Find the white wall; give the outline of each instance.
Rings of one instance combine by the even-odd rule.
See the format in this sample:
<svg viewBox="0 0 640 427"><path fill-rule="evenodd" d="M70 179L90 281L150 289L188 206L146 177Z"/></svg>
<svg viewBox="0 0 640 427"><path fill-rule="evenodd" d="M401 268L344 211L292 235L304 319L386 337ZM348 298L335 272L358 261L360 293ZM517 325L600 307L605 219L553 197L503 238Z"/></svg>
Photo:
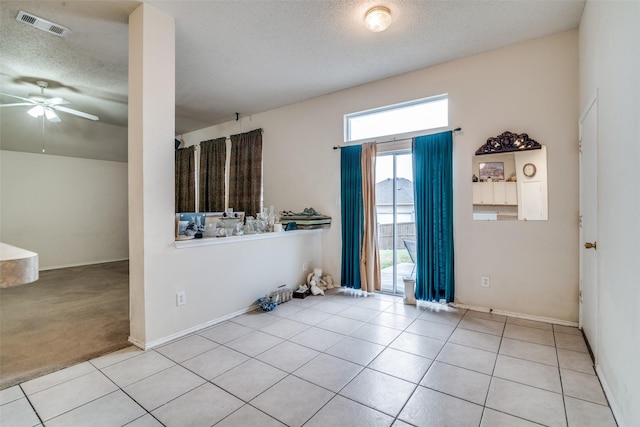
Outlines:
<svg viewBox="0 0 640 427"><path fill-rule="evenodd" d="M130 15L129 30L129 175L130 267L131 341L142 347L150 347L248 308L259 298L282 284L293 287L304 279L301 263L306 262L312 267L320 262L321 233L304 233L268 239L177 249L174 244L174 150L172 144L159 144L158 141L172 141L174 129L174 19L147 4L143 4ZM176 307L176 294L179 290L186 293L187 305Z"/></svg>
<svg viewBox="0 0 640 427"><path fill-rule="evenodd" d="M640 209L640 195L638 173L640 161L640 50L637 45L640 38L640 2L611 2L587 1L580 26L579 48L580 56L580 110L584 109L597 90L599 94L598 107L598 259L599 310L598 372L620 426L640 426L640 332L640 264L638 260L637 243L640 239L640 226L638 220Z"/></svg>
<svg viewBox="0 0 640 427"><path fill-rule="evenodd" d="M455 138L455 199L456 301L462 304L503 310L573 322L578 322L578 230L577 83L578 67L577 30L551 36L424 69L269 111L184 135L187 144L263 127L264 160L264 202L279 209L299 211L310 206L333 217L332 229L323 236L322 264L326 271L339 278L341 249L339 196L340 192L340 153L331 147L343 142L343 115L349 113L445 93L449 93L450 125L464 128ZM475 151L489 137L498 135L507 130L528 135L548 148L549 221L472 221L472 161ZM491 276L491 287L487 289L480 286L480 276Z"/></svg>
<svg viewBox="0 0 640 427"><path fill-rule="evenodd" d="M40 270L128 259L127 216L127 163L8 151L2 150L0 154L1 210L0 238L3 242L39 253L39 266Z"/></svg>

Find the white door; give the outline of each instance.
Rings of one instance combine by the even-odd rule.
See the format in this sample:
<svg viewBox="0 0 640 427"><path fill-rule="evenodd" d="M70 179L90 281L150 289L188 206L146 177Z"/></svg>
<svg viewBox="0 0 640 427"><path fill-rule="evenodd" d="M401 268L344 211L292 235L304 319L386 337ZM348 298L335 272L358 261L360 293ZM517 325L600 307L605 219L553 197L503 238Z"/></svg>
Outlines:
<svg viewBox="0 0 640 427"><path fill-rule="evenodd" d="M580 324L588 341L597 365L598 334L598 290L597 267L597 150L598 143L597 134L597 95L591 103L587 106L580 119L579 127L580 131L580 212L581 216L580 241Z"/></svg>

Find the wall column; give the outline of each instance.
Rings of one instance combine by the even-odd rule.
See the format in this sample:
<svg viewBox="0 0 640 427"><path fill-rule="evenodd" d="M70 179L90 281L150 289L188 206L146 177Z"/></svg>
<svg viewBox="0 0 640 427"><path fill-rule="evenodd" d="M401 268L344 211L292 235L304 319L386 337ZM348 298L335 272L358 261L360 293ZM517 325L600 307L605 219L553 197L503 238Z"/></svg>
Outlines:
<svg viewBox="0 0 640 427"><path fill-rule="evenodd" d="M174 147L173 143L175 132L175 23L172 17L143 2L129 17L128 178L130 289L130 342L144 348L148 339L152 286L151 280L160 261L157 254L162 245L158 241L159 236L172 237L174 204Z"/></svg>

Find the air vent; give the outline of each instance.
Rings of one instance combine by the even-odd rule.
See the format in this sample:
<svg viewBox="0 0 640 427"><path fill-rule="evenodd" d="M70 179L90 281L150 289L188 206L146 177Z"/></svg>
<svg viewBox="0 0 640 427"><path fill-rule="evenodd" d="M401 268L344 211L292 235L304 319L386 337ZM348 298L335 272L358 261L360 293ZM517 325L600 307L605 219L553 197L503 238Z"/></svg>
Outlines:
<svg viewBox="0 0 640 427"><path fill-rule="evenodd" d="M68 36L71 32L68 28L51 22L28 13L21 10L15 19L19 21L39 29L58 36Z"/></svg>

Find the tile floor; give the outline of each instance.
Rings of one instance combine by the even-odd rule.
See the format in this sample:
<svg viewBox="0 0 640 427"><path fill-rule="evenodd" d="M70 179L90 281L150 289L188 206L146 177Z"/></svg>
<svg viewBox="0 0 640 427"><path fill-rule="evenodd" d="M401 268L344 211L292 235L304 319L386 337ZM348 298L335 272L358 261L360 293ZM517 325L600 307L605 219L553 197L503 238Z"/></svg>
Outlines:
<svg viewBox="0 0 640 427"><path fill-rule="evenodd" d="M380 294L364 297L340 290L331 294L286 302L270 313L252 312L146 352L132 347L0 391L0 424L4 426L284 426L535 426L616 426L594 369L579 329L471 311L458 310L437 304L406 306L400 298Z"/></svg>

